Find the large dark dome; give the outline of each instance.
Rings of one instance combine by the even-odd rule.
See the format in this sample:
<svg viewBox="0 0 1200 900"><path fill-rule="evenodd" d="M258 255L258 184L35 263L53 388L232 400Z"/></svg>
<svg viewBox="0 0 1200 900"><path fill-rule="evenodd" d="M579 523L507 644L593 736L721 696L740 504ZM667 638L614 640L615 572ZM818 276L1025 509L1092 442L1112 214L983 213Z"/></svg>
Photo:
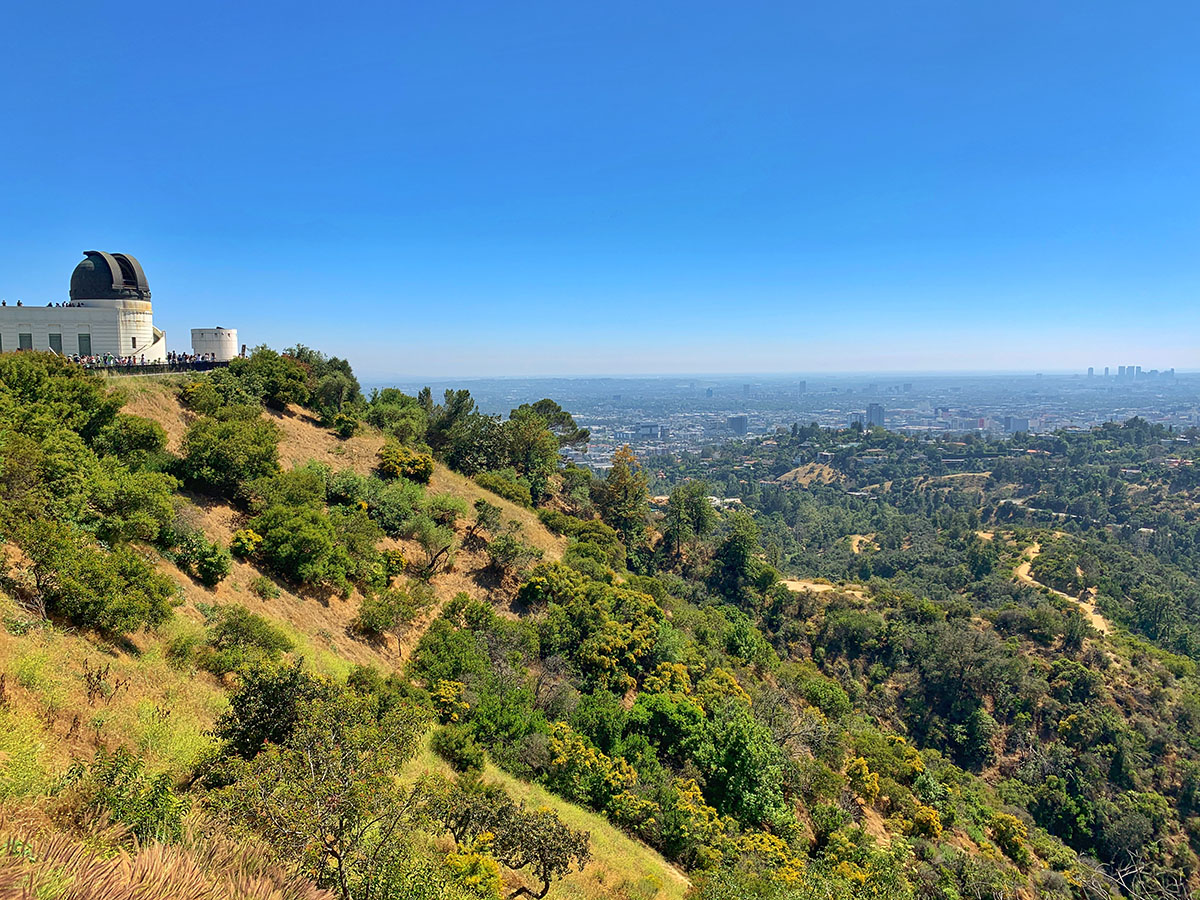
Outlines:
<svg viewBox="0 0 1200 900"><path fill-rule="evenodd" d="M112 254L99 251L85 251L86 259L79 263L72 274L70 284L70 300L75 301L98 300L150 300L150 293L144 272L135 258L126 254Z"/></svg>

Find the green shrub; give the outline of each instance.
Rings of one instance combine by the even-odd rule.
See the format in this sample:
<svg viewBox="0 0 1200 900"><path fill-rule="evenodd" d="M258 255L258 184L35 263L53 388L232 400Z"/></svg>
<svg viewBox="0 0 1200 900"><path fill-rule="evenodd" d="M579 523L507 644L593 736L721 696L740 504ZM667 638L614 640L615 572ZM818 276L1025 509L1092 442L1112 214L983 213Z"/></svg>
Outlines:
<svg viewBox="0 0 1200 900"><path fill-rule="evenodd" d="M161 453L166 449L166 434L162 426L152 420L119 412L108 425L101 429L91 444L97 454L117 457L135 469Z"/></svg>
<svg viewBox="0 0 1200 900"><path fill-rule="evenodd" d="M18 567L35 584L40 585L48 613L68 619L78 626L113 633L126 633L142 627L159 625L170 617L176 586L167 576L157 571L128 545L106 550L92 543L89 537L66 525L44 520L30 520L12 525L8 535L26 554Z"/></svg>
<svg viewBox="0 0 1200 900"><path fill-rule="evenodd" d="M456 725L444 725L434 730L430 742L430 748L456 771L462 773L473 771L477 772L482 771L486 763L485 751L475 740L467 728Z"/></svg>
<svg viewBox="0 0 1200 900"><path fill-rule="evenodd" d="M278 471L278 452L279 430L273 423L256 417L252 420L201 418L188 429L183 442L179 470L184 479L202 488L230 497L239 496L242 485L256 478L272 475Z"/></svg>
<svg viewBox="0 0 1200 900"><path fill-rule="evenodd" d="M243 528L234 532L230 544L230 549L233 554L242 559L251 558L257 553L263 541L263 537L253 530L248 528Z"/></svg>
<svg viewBox="0 0 1200 900"><path fill-rule="evenodd" d="M540 509L537 514L539 519L546 528L555 534L569 536L573 535L583 523L580 519L557 510L549 509Z"/></svg>
<svg viewBox="0 0 1200 900"><path fill-rule="evenodd" d="M263 600L269 600L278 598L281 592L278 586L270 578L260 575L253 578L248 586L251 592Z"/></svg>
<svg viewBox="0 0 1200 900"><path fill-rule="evenodd" d="M379 636L393 629L398 625L411 620L416 614L418 607L417 601L405 590L398 588L390 588L379 593L364 596L360 603L359 611L352 626L361 633L372 636Z"/></svg>
<svg viewBox="0 0 1200 900"><path fill-rule="evenodd" d="M211 377L201 377L184 385L180 390L179 395L180 402L187 408L203 415L214 415L224 404L224 400Z"/></svg>
<svg viewBox="0 0 1200 900"><path fill-rule="evenodd" d="M345 413L338 413L333 420L333 430L341 437L345 439L352 437L359 429L361 424L360 420L353 416Z"/></svg>
<svg viewBox="0 0 1200 900"><path fill-rule="evenodd" d="M368 514L388 536L406 536L410 534L414 521L420 514L425 502L425 494L423 488L413 482L403 478L398 478L385 483L374 477L368 485Z"/></svg>
<svg viewBox="0 0 1200 900"><path fill-rule="evenodd" d="M173 792L168 774L148 775L141 760L122 747L111 753L102 747L88 767L77 762L69 769L56 791L61 793L70 792L81 809L107 814L112 821L124 824L139 841L173 841L181 838L187 803Z"/></svg>
<svg viewBox="0 0 1200 900"><path fill-rule="evenodd" d="M848 714L852 708L850 699L845 690L837 683L825 678L818 677L805 682L802 688L802 692L807 702L821 710L824 714L832 718L837 718Z"/></svg>
<svg viewBox="0 0 1200 900"><path fill-rule="evenodd" d="M260 554L271 568L287 579L306 584L328 583L340 587L345 587L351 566L337 540L337 533L330 518L321 510L308 507L280 506L270 507L252 521L252 528L264 536Z"/></svg>
<svg viewBox="0 0 1200 900"><path fill-rule="evenodd" d="M293 649L293 642L265 618L251 612L238 604L219 607L208 629L205 647L198 652L198 662L204 668L218 675L237 670L247 665L254 665L277 660L283 652Z"/></svg>
<svg viewBox="0 0 1200 900"><path fill-rule="evenodd" d="M210 543L196 560L196 569L197 575L201 582L207 586L213 587L229 575L232 567L232 562L229 552L215 543Z"/></svg>
<svg viewBox="0 0 1200 900"><path fill-rule="evenodd" d="M479 486L499 496L525 507L532 507L532 496L528 485L521 482L515 478L498 472L481 472L473 477Z"/></svg>
<svg viewBox="0 0 1200 900"><path fill-rule="evenodd" d="M466 516L468 509L466 501L448 494L437 494L429 497L425 507L426 514L438 525L453 528L460 516Z"/></svg>
<svg viewBox="0 0 1200 900"><path fill-rule="evenodd" d="M297 660L290 665L271 665L253 666L240 673L239 686L231 695L229 708L216 723L214 734L223 745L225 752L249 759L259 753L267 743L282 745L292 734L304 706L315 699L328 697L332 691L330 684L304 672L301 661Z"/></svg>
<svg viewBox="0 0 1200 900"><path fill-rule="evenodd" d="M506 532L495 537L487 545L486 552L491 566L502 574L519 573L543 557L542 551L524 542L511 532Z"/></svg>
<svg viewBox="0 0 1200 900"><path fill-rule="evenodd" d="M557 562L549 562L535 567L519 590L517 599L527 608L536 609L552 603L564 606L569 604L581 593L584 586L584 578L575 570Z"/></svg>
<svg viewBox="0 0 1200 900"><path fill-rule="evenodd" d="M332 505L357 505L368 501L371 487L369 479L349 469L343 469L332 473L326 479L326 501Z"/></svg>
<svg viewBox="0 0 1200 900"><path fill-rule="evenodd" d="M386 478L402 478L422 484L427 484L432 476L434 469L434 461L432 456L395 443L388 443L377 452L378 468L381 475Z"/></svg>
<svg viewBox="0 0 1200 900"><path fill-rule="evenodd" d="M189 528L180 528L176 526L166 536L169 547L168 553L181 569L207 586L214 587L230 573L232 565L229 552L215 542L209 542L203 533Z"/></svg>

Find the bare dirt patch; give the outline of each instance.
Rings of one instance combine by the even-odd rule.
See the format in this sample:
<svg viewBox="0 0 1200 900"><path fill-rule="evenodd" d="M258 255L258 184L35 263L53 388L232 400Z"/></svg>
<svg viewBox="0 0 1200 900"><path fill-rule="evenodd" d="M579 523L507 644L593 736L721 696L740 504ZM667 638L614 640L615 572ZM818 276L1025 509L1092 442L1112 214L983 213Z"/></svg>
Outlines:
<svg viewBox="0 0 1200 900"><path fill-rule="evenodd" d="M842 480L842 475L827 465L819 463L809 463L794 469L779 477L779 481L783 483L792 483L807 486L813 483L828 484Z"/></svg>
<svg viewBox="0 0 1200 900"><path fill-rule="evenodd" d="M785 587L794 592L826 593L834 591L855 596L863 600L867 599L866 588L860 585L837 585L824 580L786 579L781 582Z"/></svg>
<svg viewBox="0 0 1200 900"><path fill-rule="evenodd" d="M879 550L878 546L874 539L876 534L872 533L870 534L855 534L849 535L850 543L852 552L857 555L869 550Z"/></svg>
<svg viewBox="0 0 1200 900"><path fill-rule="evenodd" d="M1023 560L1014 571L1014 576L1017 581L1031 586L1048 590L1052 593L1075 604L1079 607L1090 624L1101 633L1106 634L1110 633L1110 625L1098 611L1094 603L1096 592L1094 587L1088 590L1089 600L1075 597L1036 581L1031 574L1032 561L1040 554L1041 547L1039 542L1034 542L1025 552Z"/></svg>

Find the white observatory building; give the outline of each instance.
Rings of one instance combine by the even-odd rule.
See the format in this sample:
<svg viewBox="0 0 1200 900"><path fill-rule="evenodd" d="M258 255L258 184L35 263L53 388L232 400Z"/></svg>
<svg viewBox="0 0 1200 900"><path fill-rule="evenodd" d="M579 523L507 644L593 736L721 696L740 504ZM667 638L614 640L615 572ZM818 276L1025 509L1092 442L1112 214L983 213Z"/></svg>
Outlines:
<svg viewBox="0 0 1200 900"><path fill-rule="evenodd" d="M69 302L36 306L6 304L0 307L0 352L19 350L50 351L62 356L104 356L144 358L147 363L166 361L165 332L153 326L150 293L144 272L136 259L128 254L86 251L84 260L77 265L70 279Z"/></svg>
<svg viewBox="0 0 1200 900"><path fill-rule="evenodd" d="M191 341L193 353L200 355L212 354L211 358L218 362L228 362L239 355L237 330L218 327L212 328L191 328Z"/></svg>

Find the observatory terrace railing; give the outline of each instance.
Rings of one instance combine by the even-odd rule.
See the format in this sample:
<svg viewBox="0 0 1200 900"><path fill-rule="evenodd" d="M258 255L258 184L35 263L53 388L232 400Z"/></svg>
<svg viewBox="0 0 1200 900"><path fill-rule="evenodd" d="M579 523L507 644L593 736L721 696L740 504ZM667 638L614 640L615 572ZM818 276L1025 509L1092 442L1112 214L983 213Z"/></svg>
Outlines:
<svg viewBox="0 0 1200 900"><path fill-rule="evenodd" d="M180 372L201 372L228 367L229 361L180 361L172 363L140 363L118 359L108 360L84 360L67 357L67 359L80 365L84 368L113 375L137 375L166 374Z"/></svg>

